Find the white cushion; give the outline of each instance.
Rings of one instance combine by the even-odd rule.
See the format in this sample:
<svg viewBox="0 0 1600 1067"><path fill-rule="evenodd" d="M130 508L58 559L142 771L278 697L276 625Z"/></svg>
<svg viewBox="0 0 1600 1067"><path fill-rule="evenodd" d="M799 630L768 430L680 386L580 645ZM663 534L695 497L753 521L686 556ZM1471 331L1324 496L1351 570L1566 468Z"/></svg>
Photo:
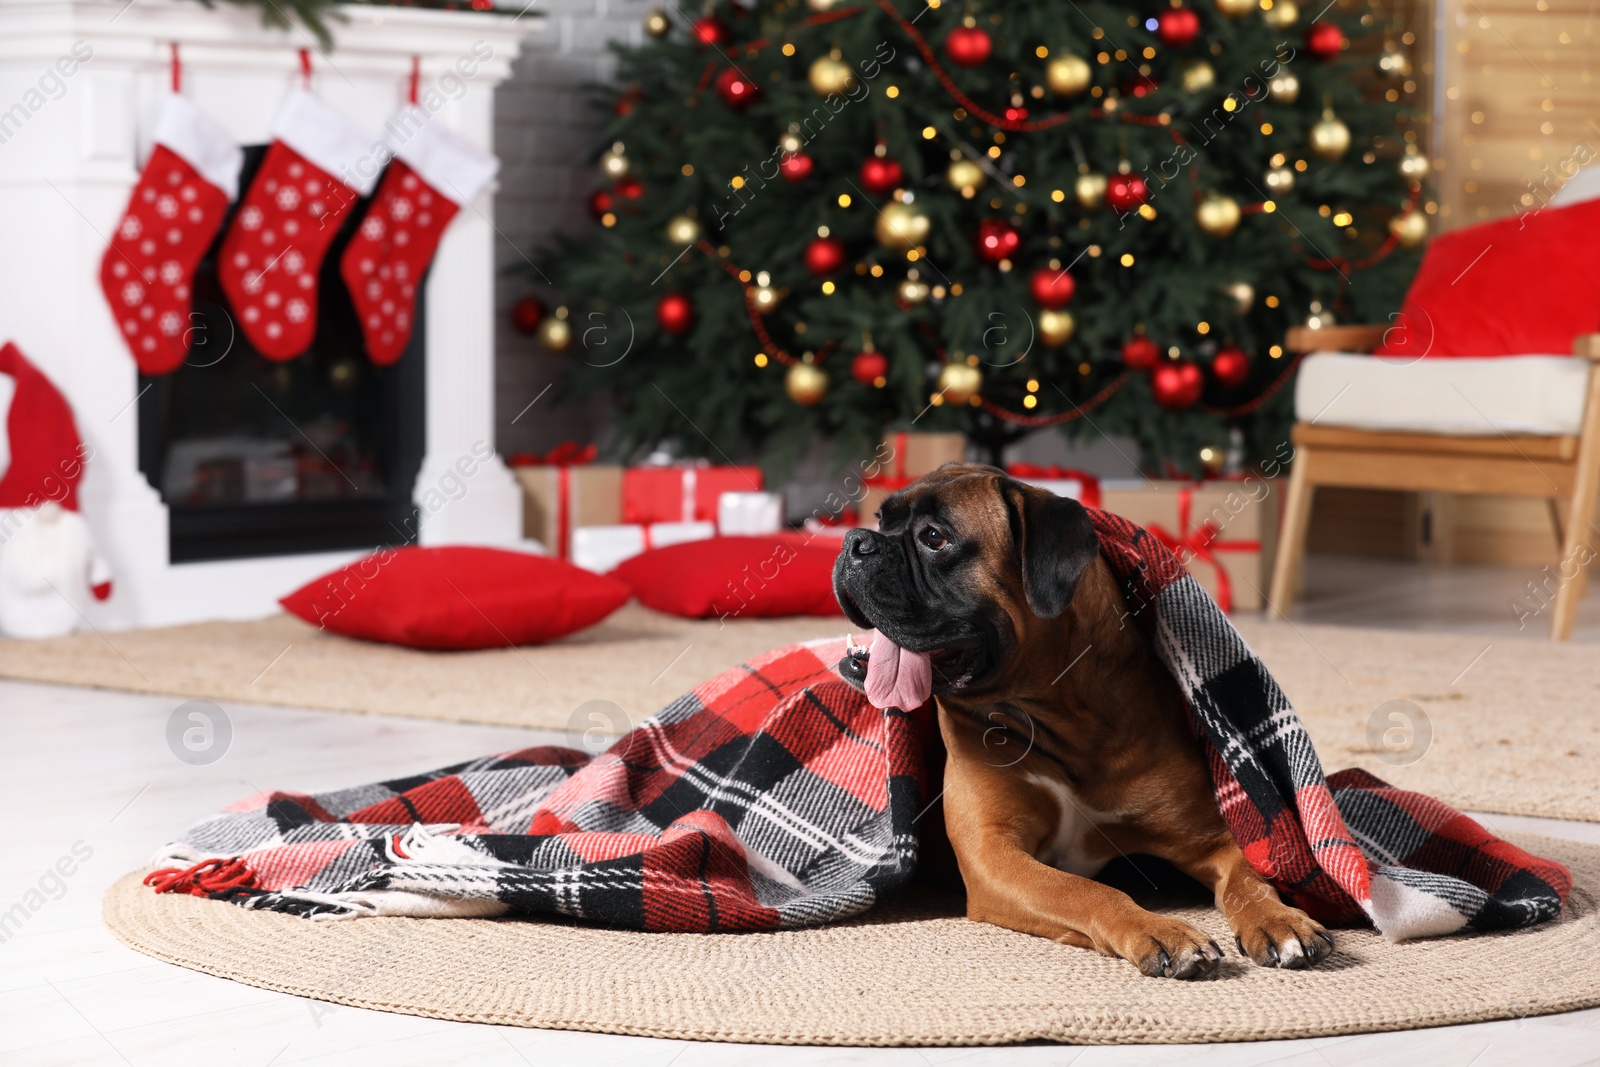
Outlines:
<svg viewBox="0 0 1600 1067"><path fill-rule="evenodd" d="M1300 366L1295 389L1295 413L1298 421L1363 429L1485 436L1513 433L1577 435L1582 419L1590 362L1570 356L1540 355L1487 358L1391 359L1329 352L1307 357Z"/></svg>
<svg viewBox="0 0 1600 1067"><path fill-rule="evenodd" d="M1600 197L1600 165L1591 165L1581 169L1572 177L1566 181L1549 201L1551 206L1564 206Z"/></svg>

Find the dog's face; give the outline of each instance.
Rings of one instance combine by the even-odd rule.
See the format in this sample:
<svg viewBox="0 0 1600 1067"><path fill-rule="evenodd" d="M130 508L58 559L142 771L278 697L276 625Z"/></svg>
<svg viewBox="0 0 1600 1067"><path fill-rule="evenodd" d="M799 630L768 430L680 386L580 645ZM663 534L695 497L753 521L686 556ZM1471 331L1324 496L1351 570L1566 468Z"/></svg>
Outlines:
<svg viewBox="0 0 1600 1067"><path fill-rule="evenodd" d="M847 535L834 569L834 592L847 617L856 625L878 630L873 655L900 656L901 674L931 668L933 694L976 697L1006 678L1018 660L1030 654L1030 635L1044 631L1038 622L1058 616L1070 605L1080 577L1098 554L1098 538L1081 504L1020 483L991 466L951 463L889 497L880 508L880 532L857 528ZM874 695L874 675L886 668L853 654L840 665L844 676Z"/></svg>

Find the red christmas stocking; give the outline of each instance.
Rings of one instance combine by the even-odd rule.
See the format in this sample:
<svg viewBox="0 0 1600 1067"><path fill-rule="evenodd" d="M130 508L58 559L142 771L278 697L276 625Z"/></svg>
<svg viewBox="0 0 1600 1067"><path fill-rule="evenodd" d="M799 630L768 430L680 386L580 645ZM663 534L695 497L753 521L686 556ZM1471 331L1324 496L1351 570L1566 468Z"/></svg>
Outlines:
<svg viewBox="0 0 1600 1067"><path fill-rule="evenodd" d="M164 374L177 368L187 356L193 271L220 228L229 204L236 198L243 153L221 127L179 95L171 95L155 130L155 146L101 262L101 287L139 369L147 374Z"/></svg>
<svg viewBox="0 0 1600 1067"><path fill-rule="evenodd" d="M322 261L344 218L356 200L369 194L375 181L374 144L304 90L295 90L276 121L272 141L219 251L219 279L245 335L255 349L273 360L288 360L304 352L314 337L317 318L317 284Z"/></svg>
<svg viewBox="0 0 1600 1067"><path fill-rule="evenodd" d="M415 129L398 147L361 224L341 258L341 273L361 322L369 358L378 365L392 365L405 350L414 324L416 288L432 259L443 232L460 207L470 202L496 174L499 161L434 122L423 112L413 107L388 125L397 136Z"/></svg>

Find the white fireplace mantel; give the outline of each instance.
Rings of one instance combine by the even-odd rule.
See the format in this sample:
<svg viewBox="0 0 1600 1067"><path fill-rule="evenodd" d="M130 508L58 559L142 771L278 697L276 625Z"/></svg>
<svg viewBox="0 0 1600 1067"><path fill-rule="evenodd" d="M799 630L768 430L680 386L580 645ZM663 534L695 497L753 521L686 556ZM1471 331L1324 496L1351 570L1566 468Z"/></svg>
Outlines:
<svg viewBox="0 0 1600 1067"><path fill-rule="evenodd" d="M98 263L138 176L169 85L170 45L180 45L184 93L242 144L265 143L279 103L299 78L298 51L312 48L315 92L349 120L375 135L405 102L413 56L420 57L423 104L437 107L433 120L492 151L494 88L507 77L523 36L547 31L532 17L363 6L345 7L346 22L331 24L336 46L324 55L304 30L265 30L254 13L224 3L209 9L191 0L0 0L0 340L11 339L66 393L92 455L81 488L81 507L115 576L115 595L94 607L89 622L102 629L261 615L274 610L276 598L360 552L173 565L168 558L167 509L138 468L138 374L99 290ZM426 453L412 496L422 510L422 543L511 544L520 538L520 498L515 481L497 455L478 463L477 456L494 443L493 366L493 186L454 219L439 246L426 291Z"/></svg>

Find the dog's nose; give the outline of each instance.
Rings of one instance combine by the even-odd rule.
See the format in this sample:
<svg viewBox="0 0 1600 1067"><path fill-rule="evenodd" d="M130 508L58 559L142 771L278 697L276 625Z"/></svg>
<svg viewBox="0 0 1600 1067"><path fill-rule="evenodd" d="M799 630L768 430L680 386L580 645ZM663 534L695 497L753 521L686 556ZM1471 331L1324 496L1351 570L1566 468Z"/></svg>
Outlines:
<svg viewBox="0 0 1600 1067"><path fill-rule="evenodd" d="M846 552L853 557L861 557L871 555L876 552L878 546L875 535L870 531L858 529L849 532L846 536Z"/></svg>

